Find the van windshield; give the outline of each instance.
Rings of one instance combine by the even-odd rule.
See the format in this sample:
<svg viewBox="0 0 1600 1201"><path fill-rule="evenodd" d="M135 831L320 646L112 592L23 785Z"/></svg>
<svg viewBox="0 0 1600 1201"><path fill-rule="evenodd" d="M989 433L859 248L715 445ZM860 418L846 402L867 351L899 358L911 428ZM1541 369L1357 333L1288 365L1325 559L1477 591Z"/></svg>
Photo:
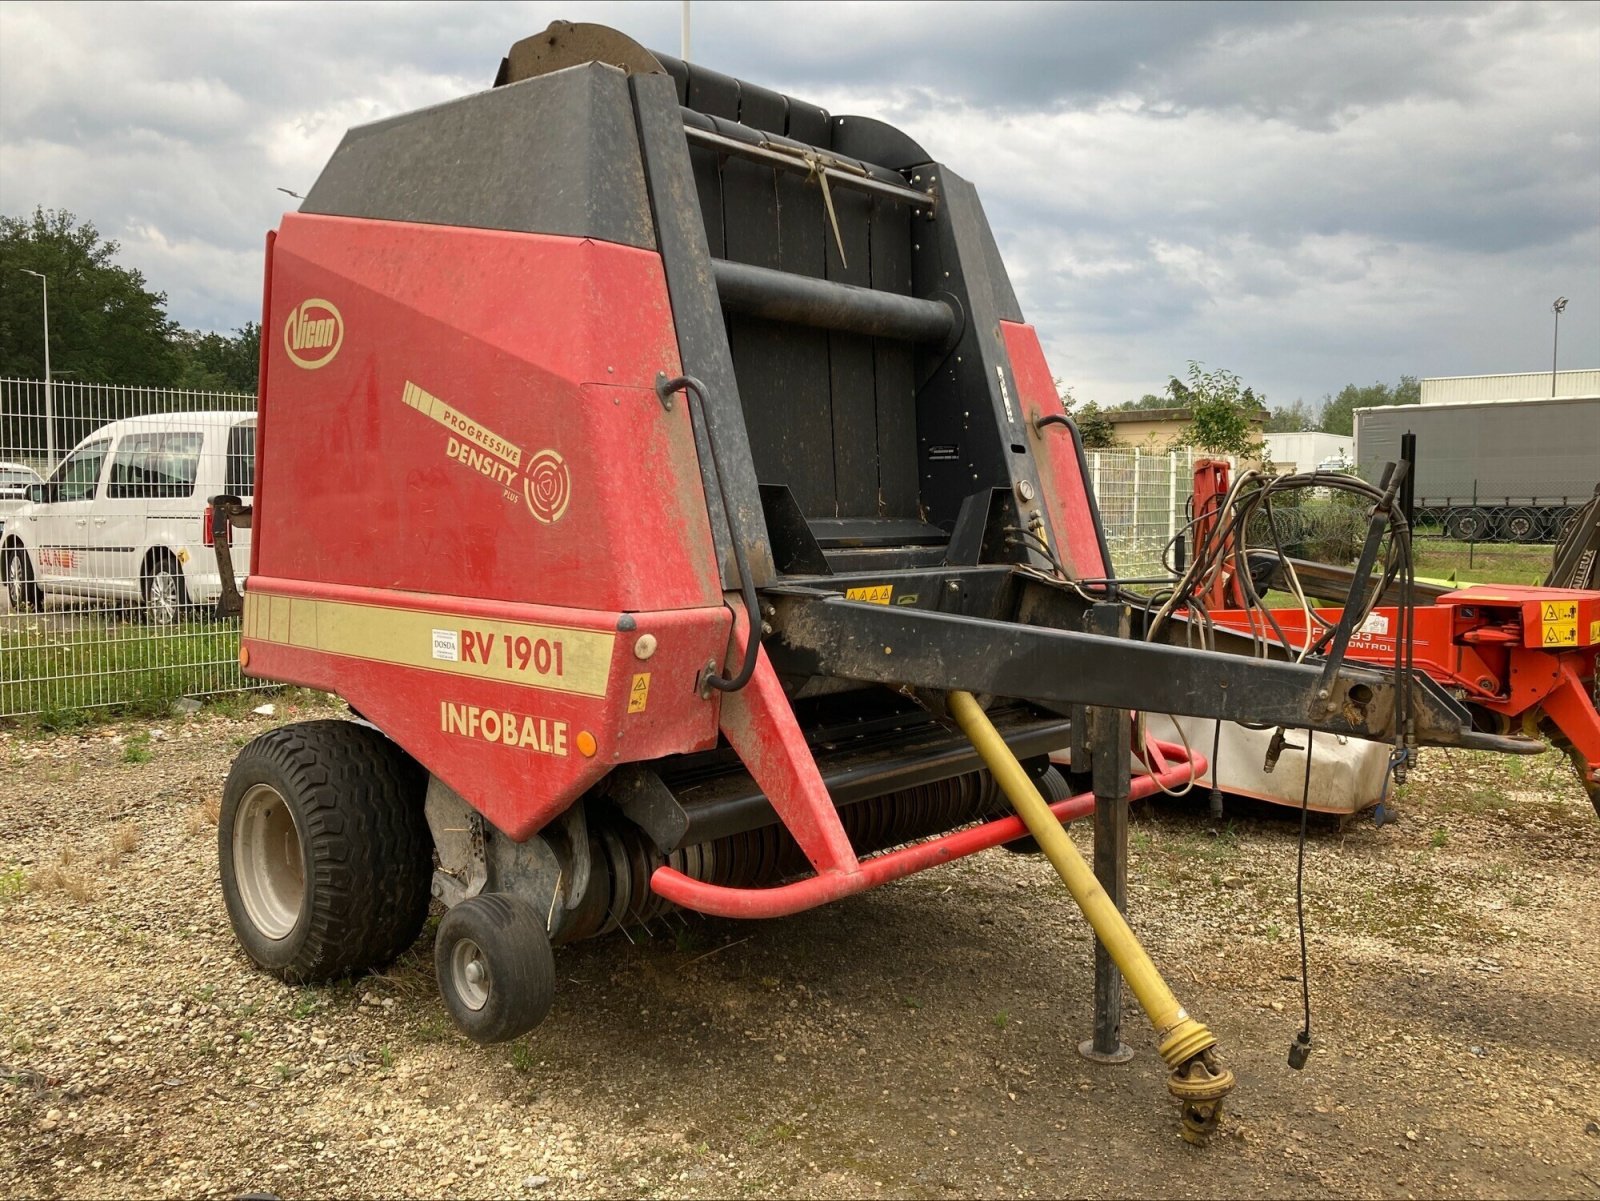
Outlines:
<svg viewBox="0 0 1600 1201"><path fill-rule="evenodd" d="M256 426L252 423L236 425L229 430L225 490L227 494L242 497L253 496L255 461L255 448Z"/></svg>

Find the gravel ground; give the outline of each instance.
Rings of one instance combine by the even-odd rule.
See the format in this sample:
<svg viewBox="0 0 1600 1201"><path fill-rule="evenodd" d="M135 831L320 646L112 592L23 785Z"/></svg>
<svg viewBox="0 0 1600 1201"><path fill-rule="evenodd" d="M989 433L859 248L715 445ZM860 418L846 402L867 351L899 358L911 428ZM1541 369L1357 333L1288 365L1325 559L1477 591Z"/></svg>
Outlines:
<svg viewBox="0 0 1600 1201"><path fill-rule="evenodd" d="M0 1196L227 1196L255 1188L284 1196L1285 1196L1600 1197L1600 823L1556 755L1524 762L1428 751L1391 824L1314 825L1307 856L1316 1049L1303 1073L1284 1065L1299 1013L1293 886L1295 817L1241 809L1219 828L1205 817L1203 798L1136 808L1131 917L1183 1002L1217 1033L1239 1080L1222 1134L1203 1152L1182 1144L1147 1025L1130 1011L1124 1034L1139 1054L1125 1067L1092 1067L1074 1053L1090 1024L1091 938L1045 861L996 851L788 921L744 924L690 918L557 951L561 982L551 1020L517 1044L481 1049L456 1036L434 994L430 930L390 972L328 988L288 988L253 971L234 945L218 890L214 822L221 784L235 748L274 722L320 714L314 703L280 701L274 718L217 714L47 736L0 733Z"/></svg>

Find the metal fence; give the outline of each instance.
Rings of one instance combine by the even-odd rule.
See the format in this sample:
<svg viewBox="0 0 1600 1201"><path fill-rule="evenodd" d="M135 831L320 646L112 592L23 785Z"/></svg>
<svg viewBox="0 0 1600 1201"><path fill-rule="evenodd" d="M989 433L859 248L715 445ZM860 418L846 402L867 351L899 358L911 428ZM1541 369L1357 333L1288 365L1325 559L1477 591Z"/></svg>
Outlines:
<svg viewBox="0 0 1600 1201"><path fill-rule="evenodd" d="M0 717L114 706L159 706L178 696L206 695L258 687L237 669L238 622L215 619L216 567L204 527L205 498L221 492L248 495L253 491L255 399L252 395L0 379L0 569L7 585L0 601ZM1116 572L1123 577L1162 576L1165 549L1187 524L1195 455L1191 450L1156 453L1120 449L1089 452L1088 466ZM1537 580L1549 566L1549 546L1509 540L1526 534L1521 525L1430 511L1418 525L1418 574L1499 582ZM1315 497L1277 511L1280 539L1289 553L1335 561L1352 554L1366 523ZM30 486L43 489L48 509L17 516ZM241 532L234 560L241 577L248 563L248 533Z"/></svg>
<svg viewBox="0 0 1600 1201"><path fill-rule="evenodd" d="M1087 452L1090 481L1095 494L1115 570L1123 577L1148 577L1166 574L1162 556L1170 541L1186 526L1193 481L1193 463L1198 456L1191 450L1157 453L1118 449Z"/></svg>
<svg viewBox="0 0 1600 1201"><path fill-rule="evenodd" d="M0 571L6 584L0 606L0 717L121 705L161 705L178 696L211 694L253 686L238 672L238 623L212 619L219 581L203 518L207 496L253 491L255 397L243 394L0 379ZM30 497L50 502L23 509Z"/></svg>

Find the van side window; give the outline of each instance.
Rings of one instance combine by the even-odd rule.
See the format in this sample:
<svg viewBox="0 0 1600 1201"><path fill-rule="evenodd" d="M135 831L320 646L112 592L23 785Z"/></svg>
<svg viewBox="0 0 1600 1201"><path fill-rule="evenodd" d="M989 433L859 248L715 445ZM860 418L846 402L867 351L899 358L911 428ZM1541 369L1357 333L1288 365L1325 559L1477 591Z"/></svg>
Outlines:
<svg viewBox="0 0 1600 1201"><path fill-rule="evenodd" d="M74 501L92 499L95 495L102 467L110 444L108 440L86 445L78 450L60 465L51 478L56 487L53 499L57 501Z"/></svg>
<svg viewBox="0 0 1600 1201"><path fill-rule="evenodd" d="M253 497L254 485L256 428L254 424L241 424L230 428L228 440L225 490L226 494L242 497Z"/></svg>
<svg viewBox="0 0 1600 1201"><path fill-rule="evenodd" d="M120 440L113 462L107 496L113 498L185 498L193 495L203 437L200 431L129 433Z"/></svg>

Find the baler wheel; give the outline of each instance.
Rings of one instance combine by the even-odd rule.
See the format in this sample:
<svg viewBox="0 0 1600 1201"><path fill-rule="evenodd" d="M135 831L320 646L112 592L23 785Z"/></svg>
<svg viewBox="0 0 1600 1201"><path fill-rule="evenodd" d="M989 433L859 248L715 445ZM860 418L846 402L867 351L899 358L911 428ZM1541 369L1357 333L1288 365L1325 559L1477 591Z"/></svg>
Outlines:
<svg viewBox="0 0 1600 1201"><path fill-rule="evenodd" d="M419 765L376 729L349 721L325 720L281 726L254 739L236 756L224 788L218 835L220 876L229 917L243 950L262 968L290 982L323 981L385 965L412 944L426 919L432 874L432 841L422 809L427 777Z"/></svg>
<svg viewBox="0 0 1600 1201"><path fill-rule="evenodd" d="M510 1041L536 1027L549 1014L554 994L554 960L544 920L530 903L506 893L488 893L467 899L452 907L441 920L436 937L434 956L440 994L457 1027L473 1041L482 1044Z"/></svg>
<svg viewBox="0 0 1600 1201"><path fill-rule="evenodd" d="M1038 789L1048 804L1054 804L1073 795L1071 787L1064 775L1057 767L1052 766L1039 778ZM1042 848L1032 834L1001 844L1003 849L1014 854L1025 855L1042 854Z"/></svg>

